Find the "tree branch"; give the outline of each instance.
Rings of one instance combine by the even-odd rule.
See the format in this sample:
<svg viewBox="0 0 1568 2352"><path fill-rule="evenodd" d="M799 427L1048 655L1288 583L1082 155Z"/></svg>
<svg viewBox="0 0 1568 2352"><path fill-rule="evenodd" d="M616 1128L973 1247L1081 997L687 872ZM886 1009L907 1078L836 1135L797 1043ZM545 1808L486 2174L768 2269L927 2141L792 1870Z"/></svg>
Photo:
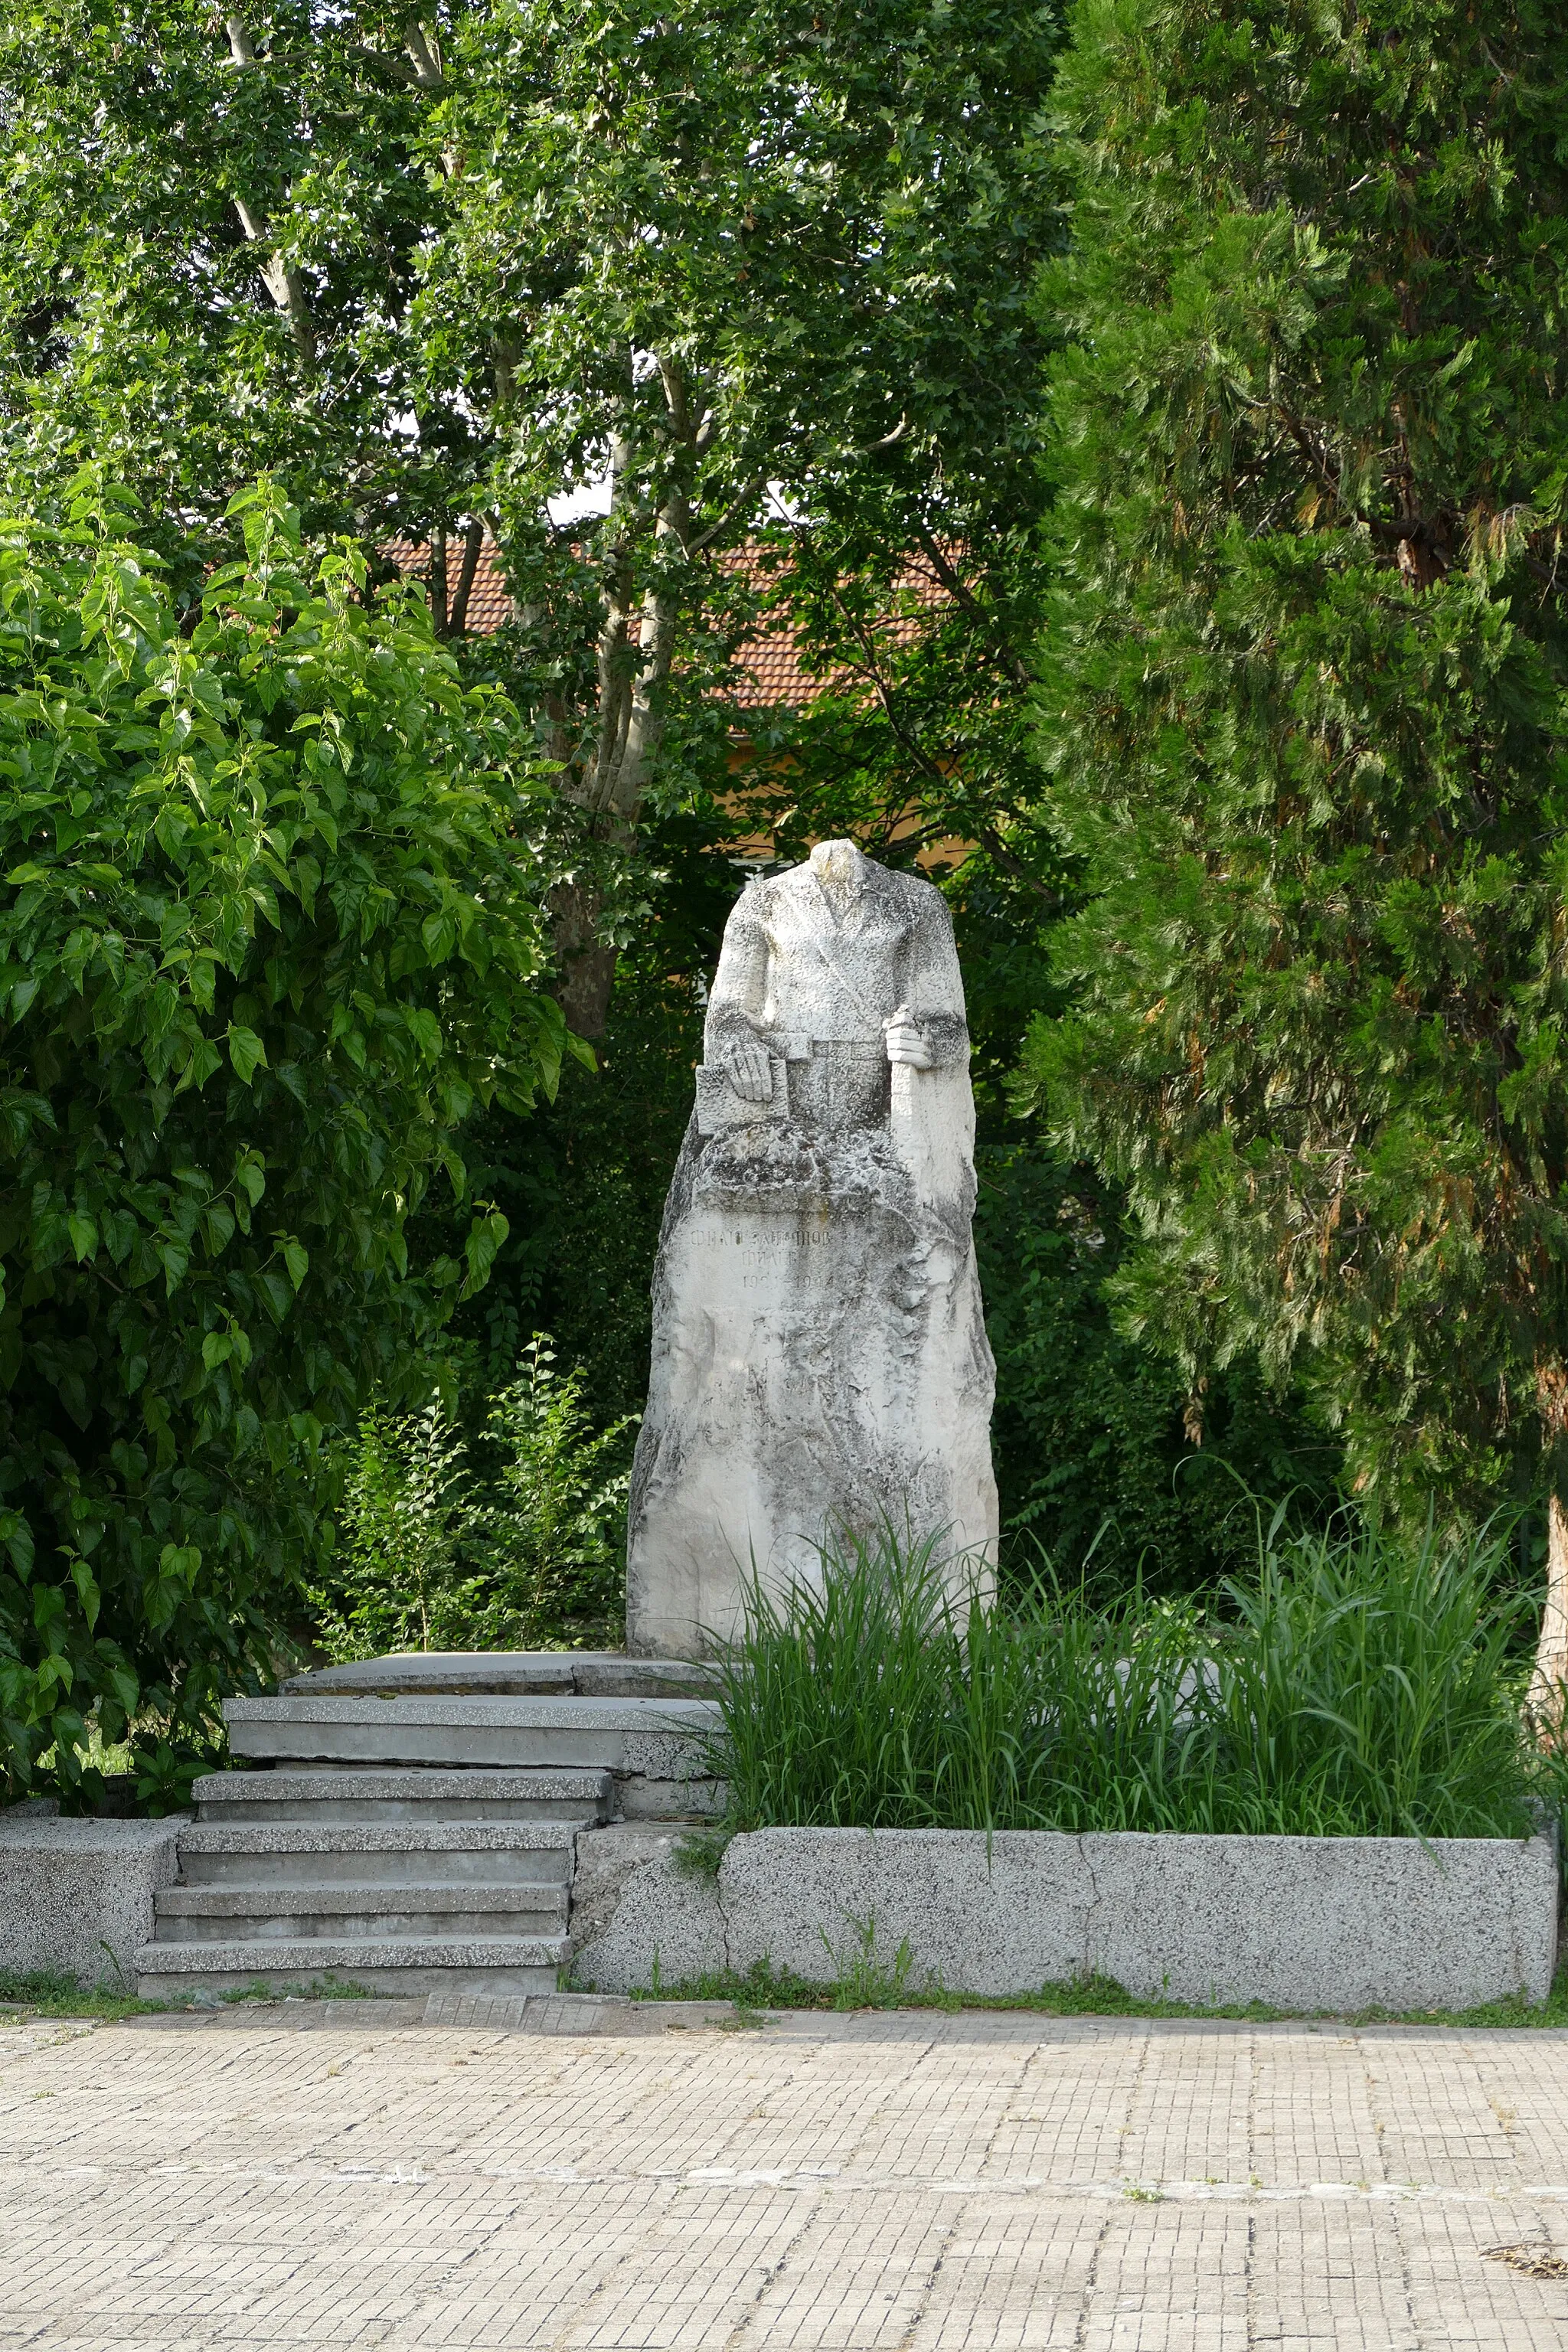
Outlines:
<svg viewBox="0 0 1568 2352"><path fill-rule="evenodd" d="M316 354L316 338L303 278L299 269L287 262L275 246L260 258L260 275L276 309L288 317L298 350L307 365L313 363ZM226 25L232 63L241 70L255 70L258 62L243 16L236 10L226 15ZM271 245L265 221L245 197L236 193L232 199L247 240L251 246L266 248Z"/></svg>
<svg viewBox="0 0 1568 2352"><path fill-rule="evenodd" d="M996 629L994 616L974 594L932 536L922 525L916 525L916 535L939 580L956 602L986 629L995 642L1003 666L1015 686L1026 690L1032 683L1031 673Z"/></svg>
<svg viewBox="0 0 1568 2352"><path fill-rule="evenodd" d="M422 89L437 92L445 87L444 75L437 44L427 36L419 20L416 17L408 20L405 32L405 50L412 64L414 83Z"/></svg>

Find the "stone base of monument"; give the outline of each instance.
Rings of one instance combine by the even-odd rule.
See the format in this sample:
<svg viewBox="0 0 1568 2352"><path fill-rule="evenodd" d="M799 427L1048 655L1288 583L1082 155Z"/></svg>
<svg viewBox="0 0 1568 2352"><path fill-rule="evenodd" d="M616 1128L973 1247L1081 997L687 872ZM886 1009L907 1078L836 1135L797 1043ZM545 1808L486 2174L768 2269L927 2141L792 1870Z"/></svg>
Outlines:
<svg viewBox="0 0 1568 2352"><path fill-rule="evenodd" d="M1009 1996L1092 1976L1112 1979L1133 1994L1212 2007L1259 2002L1293 2011L1460 2010L1518 1994L1544 2001L1555 1965L1560 1885L1552 1841L1354 1839L1230 1836L773 1829L731 1840L715 1877L695 1875L670 1832L629 1827L579 1834L573 1982L618 1993L760 1968L815 1982Z"/></svg>
<svg viewBox="0 0 1568 2352"><path fill-rule="evenodd" d="M144 1996L182 1999L265 1984L280 1992L336 1977L383 1993L550 1993L561 1980L611 1994L763 1968L817 1983L1008 1996L1088 1976L1110 1977L1137 1994L1214 2006L1258 2001L1289 2011L1462 2009L1517 1993L1545 1999L1555 1964L1559 1871L1551 1841L1526 1842L777 1829L731 1838L713 1875L682 1850L694 1829L721 1814L724 1792L709 1762L719 1715L703 1666L613 1654L394 1657L296 1677L276 1699L231 1701L226 1710L237 1769L195 1784L196 1820L151 1834L162 1855L144 1890L154 1918L133 1960ZM39 1947L30 1964L96 1967L97 1951L68 1960Z"/></svg>
<svg viewBox="0 0 1568 2352"><path fill-rule="evenodd" d="M197 1818L179 1833L177 1879L158 1890L153 1930L134 1957L142 1996L180 1999L266 1985L281 1991L336 1978L384 1993L551 1993L569 1956L569 1912L578 1832L629 1817L698 1823L722 1810L723 1790L710 1770L706 1746L718 1719L702 1668L605 1654L413 1654L296 1676L276 1699L234 1699L226 1706L231 1751L243 1769L205 1777L192 1790Z"/></svg>

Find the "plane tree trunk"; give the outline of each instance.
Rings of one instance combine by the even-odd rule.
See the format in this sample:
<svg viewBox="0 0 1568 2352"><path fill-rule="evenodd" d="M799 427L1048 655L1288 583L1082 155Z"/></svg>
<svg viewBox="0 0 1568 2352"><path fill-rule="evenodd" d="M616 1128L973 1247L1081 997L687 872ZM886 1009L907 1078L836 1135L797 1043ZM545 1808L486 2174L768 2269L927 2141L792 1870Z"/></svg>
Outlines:
<svg viewBox="0 0 1568 2352"><path fill-rule="evenodd" d="M687 482L703 448L702 424L695 417L683 369L659 361L671 458L649 530L628 485L633 456L623 442L613 446L606 595L596 648L596 699L587 759L568 774L567 793L585 816L592 841L611 852L629 852L664 730L664 703L682 609L682 569L714 532L698 533ZM551 912L560 975L556 993L573 1030L591 1041L604 1035L615 971L616 951L600 934L606 893L590 873L560 886L551 897Z"/></svg>

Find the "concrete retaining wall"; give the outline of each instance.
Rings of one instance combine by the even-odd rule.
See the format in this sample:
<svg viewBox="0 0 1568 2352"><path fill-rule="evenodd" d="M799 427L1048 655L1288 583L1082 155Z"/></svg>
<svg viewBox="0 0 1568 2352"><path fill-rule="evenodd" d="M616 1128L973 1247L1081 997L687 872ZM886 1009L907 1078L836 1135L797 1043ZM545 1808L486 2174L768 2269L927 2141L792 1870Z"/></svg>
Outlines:
<svg viewBox="0 0 1568 2352"><path fill-rule="evenodd" d="M89 1988L99 1982L135 1989L137 1948L153 1939L155 1893L175 1880L178 1836L189 1819L182 1815L161 1822L58 1819L24 1811L0 1817L0 1968L25 1972L63 1971Z"/></svg>
<svg viewBox="0 0 1568 2352"><path fill-rule="evenodd" d="M715 1879L694 1878L668 1847L626 1850L613 1869L598 1868L594 1914L574 1931L575 1981L611 1992L648 1987L656 1952L662 1981L677 1981L718 1963L743 1973L761 1960L815 1982L833 1982L864 1968L979 1995L1016 1992L1097 1973L1139 1994L1216 2005L1258 2000L1289 2010L1463 2009L1523 1990L1537 2002L1549 1993L1557 1953L1558 1867L1552 1842L1458 1841L1053 1833L774 1829L732 1839ZM579 1857L587 1857L608 1832L580 1835Z"/></svg>
<svg viewBox="0 0 1568 2352"><path fill-rule="evenodd" d="M569 1924L572 1982L586 1989L623 1992L660 1984L688 1984L728 1970L730 1958L715 1880L682 1859L683 1834L678 1828L642 1822L624 1822L577 1833Z"/></svg>

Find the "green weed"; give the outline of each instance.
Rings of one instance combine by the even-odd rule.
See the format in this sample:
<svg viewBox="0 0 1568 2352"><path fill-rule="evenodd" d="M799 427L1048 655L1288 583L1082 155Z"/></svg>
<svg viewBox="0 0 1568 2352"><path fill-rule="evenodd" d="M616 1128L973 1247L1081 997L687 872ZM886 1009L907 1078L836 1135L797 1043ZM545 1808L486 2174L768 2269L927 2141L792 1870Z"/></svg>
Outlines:
<svg viewBox="0 0 1568 2352"><path fill-rule="evenodd" d="M1258 2002L1205 2005L1133 1994L1113 1979L1092 1975L1009 1995L979 1995L952 1990L939 1984L901 1990L895 2004L870 2003L910 2011L1021 2013L1054 2017L1140 2018L1226 2022L1439 2026L1470 2030L1505 2028L1561 2030L1568 2024L1568 1970L1564 1966L1546 2003L1533 2006L1523 1992L1466 2011L1294 2011ZM813 1983L763 1965L745 1973L714 1972L631 1996L636 2000L729 2000L752 2017L777 2011L831 2011L844 2008L843 1983Z"/></svg>
<svg viewBox="0 0 1568 2352"><path fill-rule="evenodd" d="M312 1979L307 1986L291 1981L281 1989L276 1988L265 1979L256 1979L247 1987L226 1990L217 1997L225 2006L255 2002L272 2002L287 1997L323 2000L357 2000L374 1997L370 1988L351 1980L341 1980L331 1975Z"/></svg>
<svg viewBox="0 0 1568 2352"><path fill-rule="evenodd" d="M952 1598L934 1547L883 1535L826 1547L820 1579L779 1595L749 1580L743 1631L718 1667L722 1727L712 1762L730 1784L729 1826L810 1825L1446 1837L1530 1835L1540 1805L1556 1811L1556 1775L1521 1729L1517 1600L1503 1597L1502 1539L1394 1541L1359 1525L1289 1538L1279 1516L1258 1528L1256 1576L1226 1582L1215 1607L1130 1598L1103 1606L1043 1575L1012 1607L986 1607L974 1585Z"/></svg>
<svg viewBox="0 0 1568 2352"><path fill-rule="evenodd" d="M110 2021L125 2015L147 2013L162 2009L166 2003L139 2000L132 1993L101 1983L87 1990L68 1973L60 1971L22 1971L0 1969L0 2007L45 2017L89 2018Z"/></svg>
<svg viewBox="0 0 1568 2352"><path fill-rule="evenodd" d="M548 1335L539 1334L523 1349L514 1381L489 1401L477 1470L467 1441L439 1396L416 1413L396 1414L379 1403L367 1406L340 1455L343 1477L341 1544L310 1597L319 1615L319 1640L333 1662L401 1650L526 1648L620 1639L628 1418L596 1433L583 1401L583 1375L558 1372Z"/></svg>
<svg viewBox="0 0 1568 2352"><path fill-rule="evenodd" d="M848 1917L854 1938L850 1946L837 1949L825 1930L818 1930L835 1970L834 2006L840 2011L899 2007L904 1999L912 1968L913 1955L908 1939L901 1940L889 1964L883 1962L877 1954L874 1914L863 1919Z"/></svg>

